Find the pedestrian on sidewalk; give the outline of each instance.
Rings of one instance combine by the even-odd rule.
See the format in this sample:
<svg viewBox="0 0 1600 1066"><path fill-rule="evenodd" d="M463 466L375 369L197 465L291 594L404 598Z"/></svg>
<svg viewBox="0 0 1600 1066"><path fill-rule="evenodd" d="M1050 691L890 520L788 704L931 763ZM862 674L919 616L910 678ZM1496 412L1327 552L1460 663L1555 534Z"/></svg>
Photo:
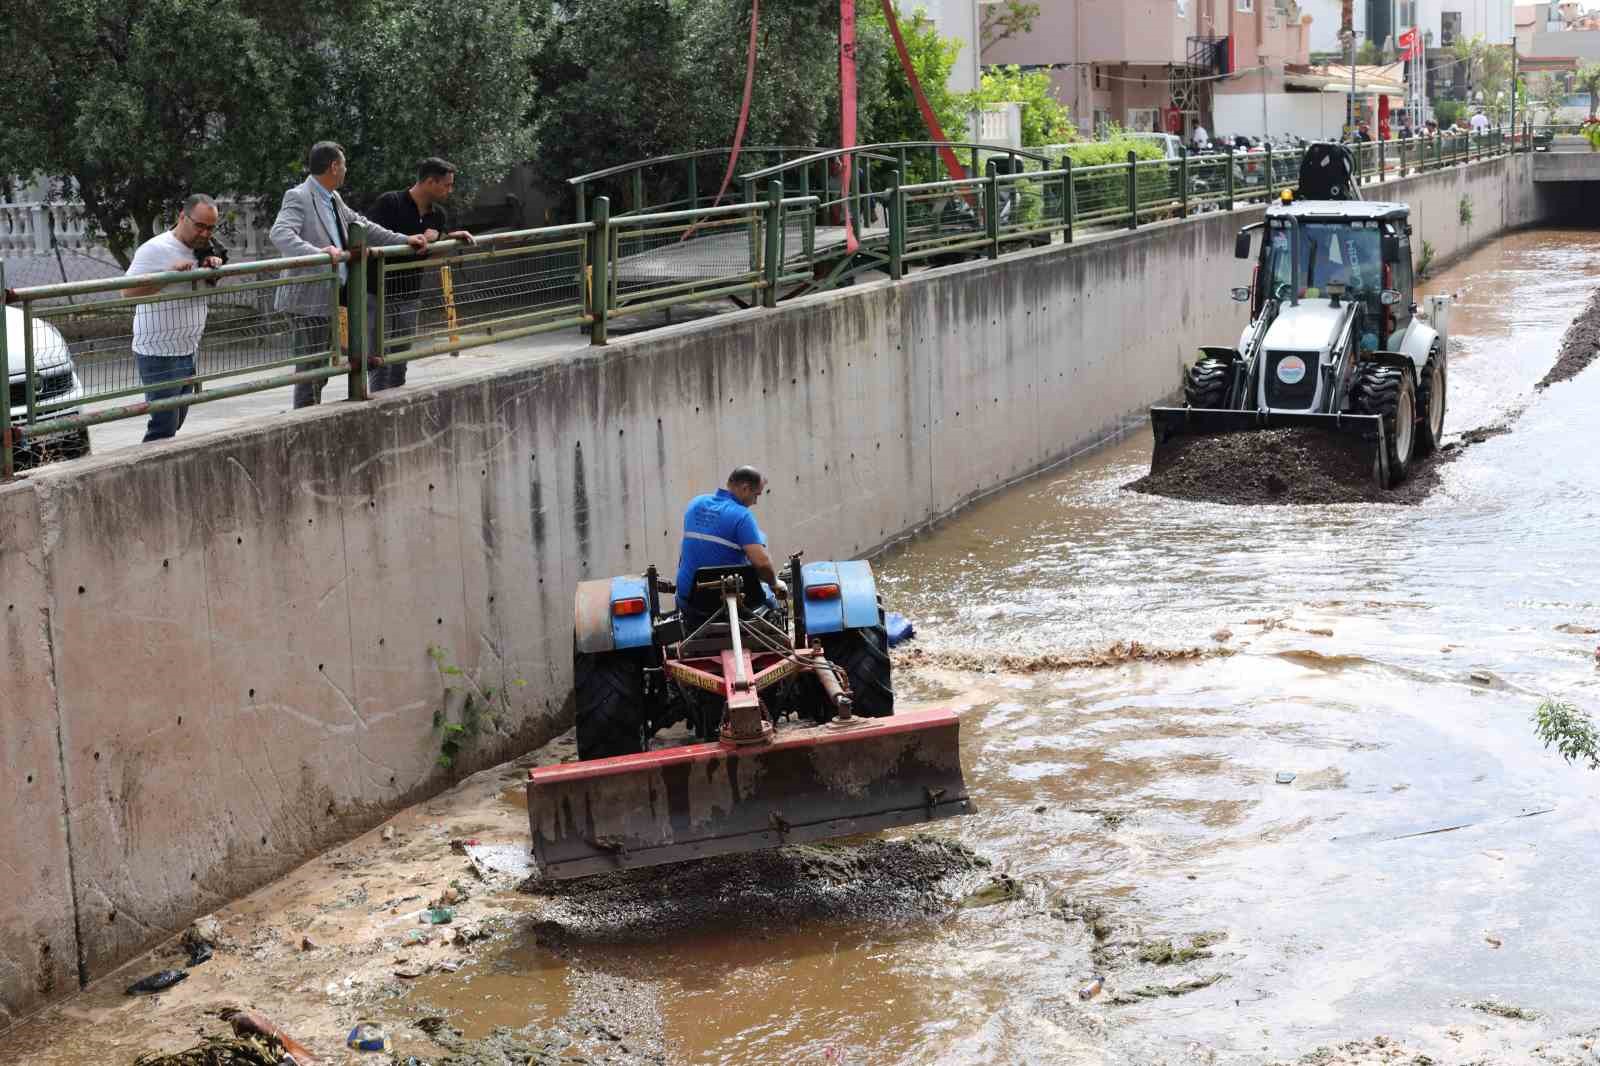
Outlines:
<svg viewBox="0 0 1600 1066"><path fill-rule="evenodd" d="M132 349L147 403L198 392L196 358L207 320L208 298L198 293L194 297L140 305L135 309L132 333ZM211 253L211 239L220 217L213 197L195 192L185 200L173 227L139 245L125 274L129 277L223 266L223 259ZM173 437L186 419L188 404L172 409L150 412L144 443ZM158 294L165 286L161 284L142 284L123 289L122 296L130 298Z"/></svg>
<svg viewBox="0 0 1600 1066"><path fill-rule="evenodd" d="M370 216L379 226L407 235L422 235L429 243L446 238L472 243L473 235L464 229L451 230L443 204L452 194L457 167L440 157L429 157L418 162L416 182L407 189L386 192L379 196L370 209ZM388 278L384 294L384 337L389 355L409 350L416 330L421 294L421 270L398 271ZM370 373L370 391L376 392L405 384L408 362L381 364ZM378 293L378 272L374 270L368 273L369 294Z"/></svg>
<svg viewBox="0 0 1600 1066"><path fill-rule="evenodd" d="M366 227L368 246L406 244L419 251L426 249L427 237L398 233L375 224L347 206L337 192L348 176L344 150L337 142L325 141L314 144L307 155L308 179L286 191L269 236L280 255L287 257L326 254L336 262L340 287L339 304L346 307L348 228L357 222ZM320 282L281 286L275 295L275 308L294 317L294 356L321 355L336 346L327 287ZM293 407L299 408L319 403L324 381L295 384ZM295 364L298 371L315 370L328 364L325 356ZM283 278L319 273L322 267L283 271ZM368 332L372 325L373 307L368 307Z"/></svg>

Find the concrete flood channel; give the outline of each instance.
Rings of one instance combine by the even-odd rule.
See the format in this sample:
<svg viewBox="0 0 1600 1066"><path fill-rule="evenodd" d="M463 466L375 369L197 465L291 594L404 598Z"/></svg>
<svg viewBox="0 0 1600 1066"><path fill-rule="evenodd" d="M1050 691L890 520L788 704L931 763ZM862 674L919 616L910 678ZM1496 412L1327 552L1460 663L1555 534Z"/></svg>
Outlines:
<svg viewBox="0 0 1600 1066"><path fill-rule="evenodd" d="M126 999L123 986L177 957L159 952L0 1038L0 1058L15 1064L130 1063L141 1050L175 1051L226 1029L216 1016L228 1004L260 1010L327 1061L386 1061L343 1050L343 1035L357 1019L386 1025L398 1063L654 1062L789 1063L1586 1063L1600 1061L1600 967L1594 961L1599 776L1540 748L1529 715L1548 692L1593 706L1600 607L1593 570L1600 465L1590 456L1600 370L1537 391L1570 322L1600 284L1600 251L1589 232L1539 230L1500 238L1421 287L1461 294L1453 317L1448 439L1503 422L1512 430L1458 450L1413 505L1237 506L1179 501L1125 490L1148 466L1147 432L992 497L877 562L889 604L914 618L921 636L896 658L901 701L957 705L977 814L914 833L683 867L571 889L518 890L519 872L453 840L517 843L526 831L518 784L527 765L571 756L570 739L473 779L220 912L217 957L161 996ZM457 918L421 942L415 912L454 893Z"/></svg>

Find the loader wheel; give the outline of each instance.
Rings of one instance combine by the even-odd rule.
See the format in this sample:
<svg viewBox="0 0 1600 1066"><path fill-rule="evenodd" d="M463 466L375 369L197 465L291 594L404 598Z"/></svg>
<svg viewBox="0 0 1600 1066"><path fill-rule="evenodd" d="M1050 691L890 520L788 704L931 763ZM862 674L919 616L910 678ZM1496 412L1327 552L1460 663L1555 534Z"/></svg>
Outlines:
<svg viewBox="0 0 1600 1066"><path fill-rule="evenodd" d="M642 752L645 720L643 662L623 652L593 653L574 656L574 679L576 695L576 733L579 760L588 760Z"/></svg>
<svg viewBox="0 0 1600 1066"><path fill-rule="evenodd" d="M1420 415L1415 449L1415 456L1419 458L1432 454L1440 444L1447 403L1446 389L1447 383L1446 356L1435 347L1424 368L1417 390L1417 407Z"/></svg>
<svg viewBox="0 0 1600 1066"><path fill-rule="evenodd" d="M1186 370L1184 388L1186 406L1199 409L1227 408L1232 372L1231 364L1211 357L1202 357Z"/></svg>
<svg viewBox="0 0 1600 1066"><path fill-rule="evenodd" d="M885 629L881 621L876 627L853 629L820 637L824 652L830 662L844 669L848 675L853 703L853 713L865 717L885 717L893 714L894 697L891 682L891 668Z"/></svg>
<svg viewBox="0 0 1600 1066"><path fill-rule="evenodd" d="M1414 378L1410 369L1363 363L1351 392L1358 413L1383 416L1389 475L1385 488L1393 488L1402 482L1408 474L1416 440L1416 394Z"/></svg>

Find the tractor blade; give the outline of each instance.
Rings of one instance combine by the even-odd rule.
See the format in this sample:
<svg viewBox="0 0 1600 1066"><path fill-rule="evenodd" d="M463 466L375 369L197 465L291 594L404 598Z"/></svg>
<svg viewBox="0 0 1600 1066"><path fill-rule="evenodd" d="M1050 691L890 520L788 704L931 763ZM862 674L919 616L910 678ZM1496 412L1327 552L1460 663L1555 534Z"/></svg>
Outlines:
<svg viewBox="0 0 1600 1066"><path fill-rule="evenodd" d="M1382 418L1377 415L1333 414L1232 409L1212 409L1181 407L1151 407L1150 412L1154 444L1150 473L1159 472L1181 458L1183 439L1278 428L1309 428L1355 438L1362 442L1363 460L1369 463L1380 486L1388 486L1388 466Z"/></svg>
<svg viewBox="0 0 1600 1066"><path fill-rule="evenodd" d="M972 811L959 761L959 719L953 711L936 709L854 721L845 727L818 726L780 730L770 743L740 747L706 743L533 769L528 777L528 805L535 863L544 878L563 879L838 837L963 815Z"/></svg>

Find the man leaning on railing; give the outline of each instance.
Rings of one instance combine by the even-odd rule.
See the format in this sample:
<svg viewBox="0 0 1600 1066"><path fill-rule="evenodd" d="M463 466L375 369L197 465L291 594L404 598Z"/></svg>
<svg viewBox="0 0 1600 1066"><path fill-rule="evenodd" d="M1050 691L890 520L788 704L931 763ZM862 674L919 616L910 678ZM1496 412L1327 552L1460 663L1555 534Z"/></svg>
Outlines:
<svg viewBox="0 0 1600 1066"><path fill-rule="evenodd" d="M181 385L170 385L196 377L196 358L207 320L207 299L200 294L192 298L138 305L134 313L132 347L147 403L199 391L193 380ZM208 250L220 216L214 200L210 195L196 193L186 198L174 227L139 245L126 273L129 277L223 266L222 258L212 255L197 259L197 250ZM172 438L186 419L188 406L151 412L143 442ZM153 295L162 290L163 284L147 284L122 289L122 296L132 298Z"/></svg>
<svg viewBox="0 0 1600 1066"><path fill-rule="evenodd" d="M366 226L368 247L408 243L415 250L424 250L428 242L426 236L402 234L377 225L348 207L336 191L345 181L347 166L343 148L333 141L315 143L308 153L308 179L285 192L280 209L269 235L280 255L287 257L327 254L337 263L340 308L346 305L348 229L353 222ZM278 288L274 307L295 317L294 356L320 356L295 365L302 372L327 367L335 336L330 327L331 301L326 283L310 282ZM319 403L324 380L295 384L293 407L298 408ZM321 273L320 267L284 271L284 277ZM367 302L367 331L372 334L375 305Z"/></svg>
<svg viewBox="0 0 1600 1066"><path fill-rule="evenodd" d="M385 192L378 197L370 210L370 216L379 226L408 235L422 235L430 242L446 238L472 243L474 237L466 230L450 230L443 205L452 193L457 167L442 158L430 157L419 161L416 182L407 189ZM421 277L418 270L404 270L389 276L385 290L384 347L390 355L410 350L410 338L415 334L420 303ZM383 365L370 372L369 389L373 393L405 384L408 362L400 361ZM380 271L373 269L367 275L369 292L377 295Z"/></svg>

